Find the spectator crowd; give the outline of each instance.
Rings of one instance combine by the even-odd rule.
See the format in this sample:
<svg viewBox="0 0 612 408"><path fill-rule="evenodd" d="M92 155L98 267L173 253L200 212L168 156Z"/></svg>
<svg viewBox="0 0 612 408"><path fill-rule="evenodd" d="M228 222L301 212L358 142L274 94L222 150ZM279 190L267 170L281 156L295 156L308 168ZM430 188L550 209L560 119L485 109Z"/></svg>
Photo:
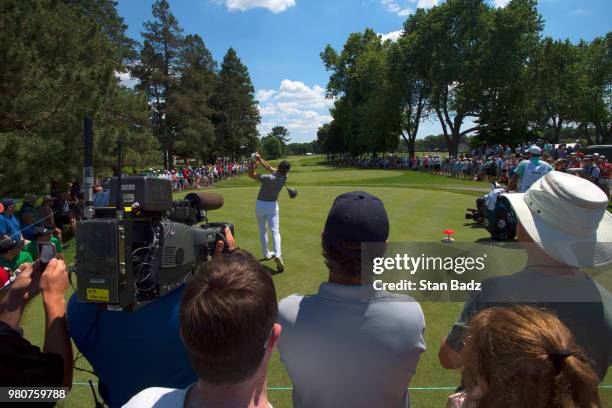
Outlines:
<svg viewBox="0 0 612 408"><path fill-rule="evenodd" d="M27 249L23 225L28 226L33 241L52 241L61 254L60 231L78 215L70 200L83 200L73 183L64 193L55 192L36 206L33 196L23 202L30 217L15 214L15 201L2 201L0 251L3 266L10 276L0 293L0 384L4 386L72 386L73 342L99 377L99 391L109 407L179 407L186 406L270 407L266 381L268 365L276 348L292 382L293 407L410 407L409 384L419 369L420 357L427 349L424 336L427 321L419 303L408 296L371 290L362 277L362 243L379 243L383 249L393 228L382 200L361 190L342 194L332 202L321 236L322 255L329 275L313 295L293 294L278 302L273 278L251 254L238 248L228 227L225 241L217 241L214 259L201 264L186 284L133 313L106 311L65 298L69 286L65 263L57 258L42 266L33 248ZM608 197L590 180L558 171L546 171L524 191L506 195L517 215L517 239L527 247L527 265L515 274L484 280L482 292L469 299L437 352L443 368L461 370L461 385L448 399L448 408L494 407L575 408L602 406L598 388L612 361L612 295L582 270L612 263L612 217L607 210ZM45 315L45 338L42 350L23 338L20 323L25 306L36 296L41 296ZM543 158L547 147L529 146L528 158ZM198 169L179 170L190 186L197 178ZM436 157L423 157L433 170L443 172L443 160L436 169ZM227 166L226 176L240 174L239 164ZM513 159L505 149L492 157ZM59 211L57 197L72 218Z"/></svg>
<svg viewBox="0 0 612 408"><path fill-rule="evenodd" d="M207 187L219 181L229 178L245 174L248 169L248 161L239 161L219 160L215 163L202 165L188 165L168 170L156 170L151 168L145 171L140 173L140 175L165 179L170 180L174 191L179 191L191 189L198 189Z"/></svg>
<svg viewBox="0 0 612 408"><path fill-rule="evenodd" d="M351 157L347 155L338 155L339 161L342 165L364 168L387 169L407 169L427 171L433 174L464 180L497 182L508 184L522 161L528 159L528 149L533 146L537 146L541 151L539 155L542 161L548 163L553 170L574 174L584 178L595 184L609 196L612 172L611 166L607 157L598 153L586 154L578 150L582 147L578 142L569 144L565 143L552 144L547 141L540 141L532 144L519 144L513 147L506 145L487 145L480 148L475 148L456 157L449 156L445 157L439 154L424 154L413 157L401 156L394 154L377 157L371 156ZM328 158L336 159L336 156Z"/></svg>

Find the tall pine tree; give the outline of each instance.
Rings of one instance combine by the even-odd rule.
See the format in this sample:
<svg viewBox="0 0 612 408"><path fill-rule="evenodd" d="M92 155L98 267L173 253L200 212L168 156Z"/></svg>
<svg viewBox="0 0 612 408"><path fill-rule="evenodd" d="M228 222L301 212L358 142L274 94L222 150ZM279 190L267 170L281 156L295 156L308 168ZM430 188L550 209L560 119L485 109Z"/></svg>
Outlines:
<svg viewBox="0 0 612 408"><path fill-rule="evenodd" d="M152 8L153 19L144 23L145 30L142 34L144 41L139 54L139 62L132 67L131 75L140 80L137 89L143 90L147 95L151 108L151 122L154 133L160 142L164 156L164 165L167 169L172 166L173 146L178 123L171 121L177 116L172 113L173 106L171 102L179 85L180 59L183 42L182 28L170 10L170 6L167 0L157 0Z"/></svg>
<svg viewBox="0 0 612 408"><path fill-rule="evenodd" d="M243 149L249 151L253 150L258 145L258 133L257 126L261 120L253 86L247 68L239 59L234 49L230 47L223 60L219 74L214 100L214 104L217 111L217 127L216 131L217 143L224 153L234 158L239 157Z"/></svg>

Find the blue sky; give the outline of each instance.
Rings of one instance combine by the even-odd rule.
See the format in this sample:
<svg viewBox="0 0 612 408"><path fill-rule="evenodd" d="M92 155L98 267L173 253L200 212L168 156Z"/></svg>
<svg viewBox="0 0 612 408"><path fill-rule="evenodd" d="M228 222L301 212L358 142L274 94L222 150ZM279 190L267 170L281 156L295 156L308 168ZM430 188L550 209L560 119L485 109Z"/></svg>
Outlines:
<svg viewBox="0 0 612 408"><path fill-rule="evenodd" d="M332 103L324 98L328 76L318 54L329 44L340 50L350 32L362 31L368 26L377 32L392 37L398 34L406 17L417 7L430 7L444 0L169 0L174 14L186 33L197 33L202 37L216 60L220 62L229 47L233 47L249 70L259 100L262 117L260 132L263 136L275 125L285 126L292 132L292 141L303 142L316 139L317 127L331 119L328 110ZM580 39L590 40L612 30L612 0L540 0L538 8L545 21L544 35L576 41ZM151 6L155 0L119 0L118 10L128 26L128 35L140 41L144 22L151 18ZM435 120L427 120L421 126L419 137L442 132ZM503 7L509 0L487 0L494 6Z"/></svg>

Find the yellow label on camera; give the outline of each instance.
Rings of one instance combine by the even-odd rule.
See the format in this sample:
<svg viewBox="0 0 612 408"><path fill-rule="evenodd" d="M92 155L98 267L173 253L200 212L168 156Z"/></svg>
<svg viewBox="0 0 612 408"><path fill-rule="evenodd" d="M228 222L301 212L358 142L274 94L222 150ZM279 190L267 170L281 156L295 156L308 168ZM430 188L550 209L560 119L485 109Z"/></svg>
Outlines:
<svg viewBox="0 0 612 408"><path fill-rule="evenodd" d="M86 299L90 301L108 301L109 299L109 290L107 289L91 288L87 288L86 291Z"/></svg>

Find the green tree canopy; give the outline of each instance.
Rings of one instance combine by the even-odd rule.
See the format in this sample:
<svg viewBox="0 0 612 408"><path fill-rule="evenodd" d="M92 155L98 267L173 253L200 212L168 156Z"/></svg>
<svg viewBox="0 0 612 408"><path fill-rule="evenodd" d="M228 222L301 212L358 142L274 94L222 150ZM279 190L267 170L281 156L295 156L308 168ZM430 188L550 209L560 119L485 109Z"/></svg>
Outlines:
<svg viewBox="0 0 612 408"><path fill-rule="evenodd" d="M234 49L230 47L224 57L219 74L213 105L217 111L216 118L216 143L225 153L237 158L243 149L249 151L254 151L259 135L257 127L261 120L258 108L258 103L255 99L254 90L247 68L238 57Z"/></svg>

